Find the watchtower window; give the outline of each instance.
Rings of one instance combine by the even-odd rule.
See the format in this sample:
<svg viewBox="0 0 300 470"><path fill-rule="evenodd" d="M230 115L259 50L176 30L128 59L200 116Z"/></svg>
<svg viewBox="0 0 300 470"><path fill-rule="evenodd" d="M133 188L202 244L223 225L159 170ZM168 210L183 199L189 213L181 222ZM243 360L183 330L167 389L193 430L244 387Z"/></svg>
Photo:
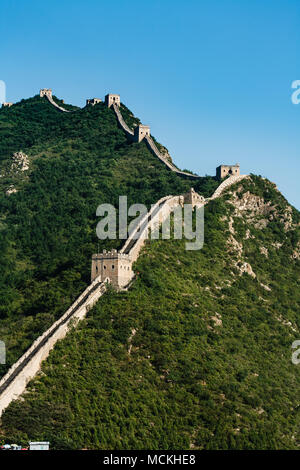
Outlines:
<svg viewBox="0 0 300 470"><path fill-rule="evenodd" d="M112 265L112 269L116 268L114 267L116 266Z"/></svg>
<svg viewBox="0 0 300 470"><path fill-rule="evenodd" d="M104 264L103 268L106 269L106 266Z"/></svg>

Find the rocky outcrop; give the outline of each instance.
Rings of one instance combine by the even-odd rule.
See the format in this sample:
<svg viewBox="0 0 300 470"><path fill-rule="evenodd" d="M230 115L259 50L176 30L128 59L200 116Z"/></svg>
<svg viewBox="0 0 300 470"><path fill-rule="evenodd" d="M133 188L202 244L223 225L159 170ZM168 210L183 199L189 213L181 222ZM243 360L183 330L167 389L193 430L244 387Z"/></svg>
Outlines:
<svg viewBox="0 0 300 470"><path fill-rule="evenodd" d="M293 252L292 255L292 259L297 260L299 260L300 258L300 242L298 242L296 248Z"/></svg>
<svg viewBox="0 0 300 470"><path fill-rule="evenodd" d="M21 151L19 152L15 152L12 157L12 163L10 168L10 172L15 174L18 173L26 171L29 169L29 159L27 155Z"/></svg>
<svg viewBox="0 0 300 470"><path fill-rule="evenodd" d="M8 196L12 194L17 193L17 189L13 186L15 185L10 185L6 191L5 192L6 195Z"/></svg>

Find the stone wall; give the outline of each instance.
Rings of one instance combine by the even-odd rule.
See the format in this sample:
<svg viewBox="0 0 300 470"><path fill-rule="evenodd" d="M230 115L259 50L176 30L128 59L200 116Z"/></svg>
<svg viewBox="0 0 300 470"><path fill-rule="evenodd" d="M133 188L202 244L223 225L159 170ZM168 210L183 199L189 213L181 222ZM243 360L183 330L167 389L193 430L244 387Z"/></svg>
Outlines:
<svg viewBox="0 0 300 470"><path fill-rule="evenodd" d="M166 165L168 169L183 177L195 180L202 177L197 175L179 170L163 155L159 151L150 134L150 127L141 124L133 130L127 125L120 111L120 95L116 94L107 94L105 97L105 105L113 108L120 126L123 130L129 140L137 142L144 140L150 151ZM239 176L240 174L240 168L238 164L234 165L221 165L216 170L217 178L222 179L228 175ZM60 106L52 99L52 89L40 89L40 96L46 96L52 105L53 105L62 112L72 112ZM86 99L86 105L94 105L101 102L101 98Z"/></svg>
<svg viewBox="0 0 300 470"><path fill-rule="evenodd" d="M45 95L47 99L48 99L50 103L58 109L63 112L72 112L68 110L67 110L64 108L60 106L53 100L52 95L51 97L47 95Z"/></svg>
<svg viewBox="0 0 300 470"><path fill-rule="evenodd" d="M113 104L113 108L115 112L118 121L121 127L124 131L129 139L134 141L139 142L143 139L145 141L147 146L152 153L158 158L172 171L181 176L187 177L191 179L195 179L200 178L200 176L178 170L169 160L160 153L158 149L150 135L150 130L149 126L145 126L141 125L137 127L140 129L134 131L130 129L124 120L119 108L119 107ZM149 132L146 132L146 128L149 128ZM140 134L143 130L144 127L144 134Z"/></svg>
<svg viewBox="0 0 300 470"><path fill-rule="evenodd" d="M241 175L237 176L232 176L222 182L218 187L212 196L206 201L208 202L217 198L222 194L224 190L228 188L230 186L248 177L248 175Z"/></svg>
<svg viewBox="0 0 300 470"><path fill-rule="evenodd" d="M86 100L86 104L87 106L90 105L94 106L95 105L102 102L102 100L98 98L91 98L93 99L88 99Z"/></svg>
<svg viewBox="0 0 300 470"><path fill-rule="evenodd" d="M132 138L134 134L133 130L132 130L129 128L124 120L119 108L116 104L113 104L113 109L117 117L117 119L121 127L122 128L129 139L133 139Z"/></svg>
<svg viewBox="0 0 300 470"><path fill-rule="evenodd" d="M52 324L50 328L42 334L9 370L5 376L0 380L0 416L5 408L10 404L12 400L17 399L24 391L28 382L37 374L41 367L42 361L47 357L57 341L65 336L69 330L70 322L81 320L102 295L106 290L106 283L108 279L102 282L97 277L87 288L65 313L62 317Z"/></svg>
<svg viewBox="0 0 300 470"><path fill-rule="evenodd" d="M190 204L194 207L202 207L210 201L220 196L225 189L243 179L246 178L247 175L233 176L224 181L217 189L211 198L206 199L197 193L191 188L189 192L183 195L175 196L167 196L162 198L153 205L150 210L139 222L135 229L128 238L118 254L128 256L127 260L129 269L128 272L128 277L125 282L121 277L119 280L120 271L116 271L110 272L106 271L108 276L112 275L112 284L122 289L129 279L134 277L134 273L132 269L132 264L136 261L143 246L149 235L149 232L159 227L169 216L172 211L179 205ZM116 263L117 251L113 249L114 257L111 262ZM98 263L103 255L93 255L94 261L98 258ZM96 272L94 266L92 274L92 279L99 271ZM107 257L111 258L111 254ZM99 264L99 269L101 269Z"/></svg>

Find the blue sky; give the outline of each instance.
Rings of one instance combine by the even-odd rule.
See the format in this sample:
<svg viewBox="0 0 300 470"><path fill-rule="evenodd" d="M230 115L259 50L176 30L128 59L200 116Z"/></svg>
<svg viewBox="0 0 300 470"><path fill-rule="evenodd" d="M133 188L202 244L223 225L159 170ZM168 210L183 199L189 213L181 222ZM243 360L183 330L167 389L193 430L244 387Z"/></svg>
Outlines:
<svg viewBox="0 0 300 470"><path fill-rule="evenodd" d="M300 209L299 173L300 167L300 106L291 103L291 83L300 78L300 0L167 0L144 2L133 0L51 0L44 2L33 0L1 0L0 9L0 80L5 80L7 87L7 99L14 102L36 94L41 87L51 87L56 95L68 102L82 106L89 97L103 97L107 92L120 93L122 101L146 124L150 124L152 134L168 148L176 164L201 174L214 174L218 164L240 163L242 172L260 174L274 181L290 202Z"/></svg>

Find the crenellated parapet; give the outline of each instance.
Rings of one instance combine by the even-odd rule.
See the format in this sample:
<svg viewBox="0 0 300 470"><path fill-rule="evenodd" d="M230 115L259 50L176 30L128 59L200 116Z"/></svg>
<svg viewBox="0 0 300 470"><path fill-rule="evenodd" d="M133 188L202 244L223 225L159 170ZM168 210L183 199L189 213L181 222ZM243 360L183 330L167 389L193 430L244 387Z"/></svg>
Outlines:
<svg viewBox="0 0 300 470"><path fill-rule="evenodd" d="M91 105L93 106L102 102L102 100L98 98L90 98L92 99L88 99L86 100L86 104L87 106Z"/></svg>

